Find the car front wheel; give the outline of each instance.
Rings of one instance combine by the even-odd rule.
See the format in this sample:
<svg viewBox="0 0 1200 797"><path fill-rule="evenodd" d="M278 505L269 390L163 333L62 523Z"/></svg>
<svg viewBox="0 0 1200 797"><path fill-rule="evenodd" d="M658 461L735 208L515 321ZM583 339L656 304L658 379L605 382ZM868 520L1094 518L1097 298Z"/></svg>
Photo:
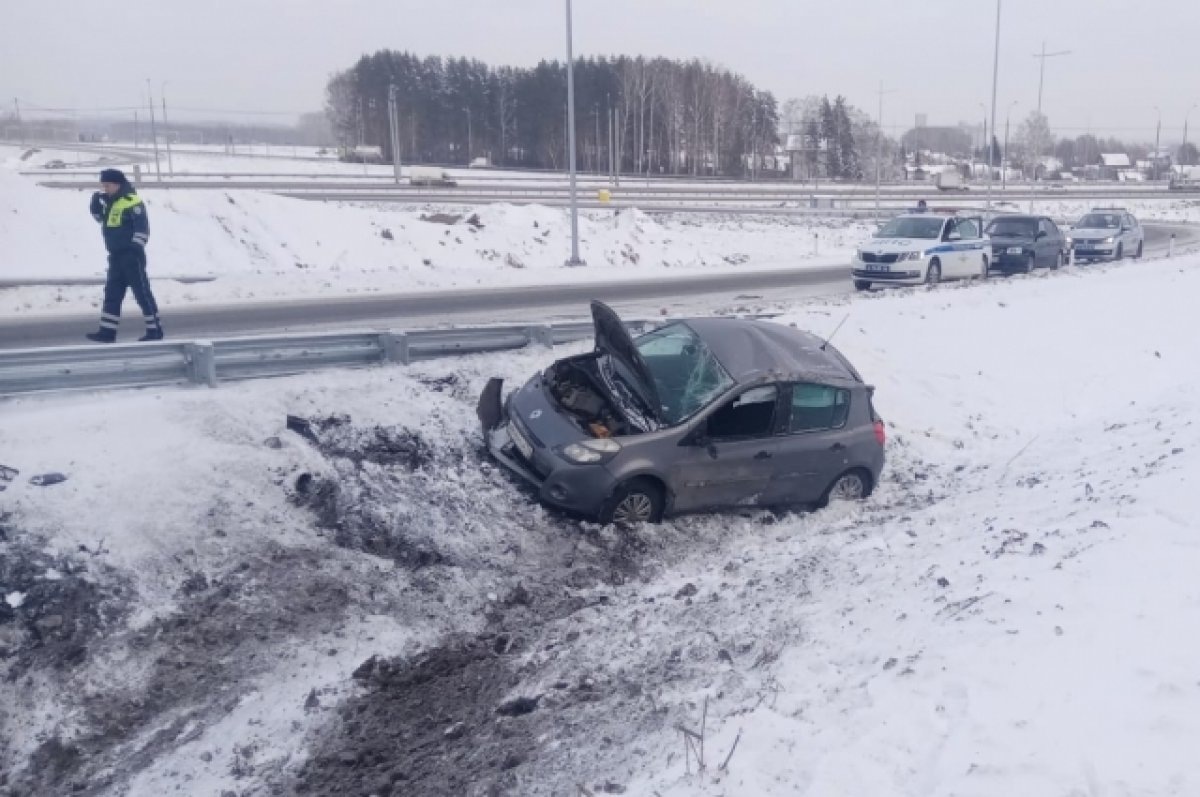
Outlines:
<svg viewBox="0 0 1200 797"><path fill-rule="evenodd" d="M1061 269L1064 265L1065 260L1064 255L1061 251L1056 254L1054 263L1052 267L1053 270L1057 270Z"/></svg>
<svg viewBox="0 0 1200 797"><path fill-rule="evenodd" d="M942 273L940 262L935 259L928 267L925 280L926 284L935 285L941 281Z"/></svg>
<svg viewBox="0 0 1200 797"><path fill-rule="evenodd" d="M1124 259L1124 253L1123 244L1118 244L1118 246L1114 258L1115 261L1119 261Z"/></svg>
<svg viewBox="0 0 1200 797"><path fill-rule="evenodd" d="M647 523L658 523L662 519L665 503L663 490L650 479L635 479L618 486L601 512L600 519L601 523L627 527Z"/></svg>
<svg viewBox="0 0 1200 797"><path fill-rule="evenodd" d="M1141 259L1143 255L1144 245L1144 241L1139 241L1135 256L1134 255L1135 259Z"/></svg>

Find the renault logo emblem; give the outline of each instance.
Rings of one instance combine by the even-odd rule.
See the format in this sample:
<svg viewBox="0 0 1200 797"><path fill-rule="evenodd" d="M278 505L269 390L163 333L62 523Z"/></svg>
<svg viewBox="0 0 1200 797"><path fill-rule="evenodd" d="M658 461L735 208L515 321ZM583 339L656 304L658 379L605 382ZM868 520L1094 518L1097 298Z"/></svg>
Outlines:
<svg viewBox="0 0 1200 797"><path fill-rule="evenodd" d="M530 413L529 418L531 421L540 418L542 415L542 410L536 409Z"/></svg>

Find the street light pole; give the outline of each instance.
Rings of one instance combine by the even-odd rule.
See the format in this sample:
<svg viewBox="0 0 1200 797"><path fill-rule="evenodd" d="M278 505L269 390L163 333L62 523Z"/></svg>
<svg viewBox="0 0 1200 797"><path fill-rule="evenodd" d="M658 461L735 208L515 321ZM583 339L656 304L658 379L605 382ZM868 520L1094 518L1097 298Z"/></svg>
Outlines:
<svg viewBox="0 0 1200 797"><path fill-rule="evenodd" d="M1001 162L1002 180L1002 191L1006 191L1007 181L1007 172L1010 164L1009 153L1009 141L1011 110L1014 106L1018 104L1018 101L1012 101L1007 108L1006 113L1005 135Z"/></svg>
<svg viewBox="0 0 1200 797"><path fill-rule="evenodd" d="M1154 179L1157 180L1159 176L1160 152L1161 134L1161 110L1158 106L1154 106L1157 113L1156 134L1156 140L1152 163L1153 173Z"/></svg>
<svg viewBox="0 0 1200 797"><path fill-rule="evenodd" d="M168 81L163 81L160 88L164 126L164 132L168 163L168 175L173 177L173 160L167 112L167 105L165 97L165 88Z"/></svg>
<svg viewBox="0 0 1200 797"><path fill-rule="evenodd" d="M394 84L390 84L388 95L388 113L390 138L392 154L394 183L398 185L401 181L402 169L400 153L400 139L397 88Z"/></svg>
<svg viewBox="0 0 1200 797"><path fill-rule="evenodd" d="M877 140L876 165L876 178L875 205L876 217L879 218L881 207L881 176L883 129L883 98L885 94L895 93L893 91L885 91L883 82L881 80L878 95Z"/></svg>
<svg viewBox="0 0 1200 797"><path fill-rule="evenodd" d="M993 131L995 126L998 77L1001 7L1002 0L996 0L996 15L995 36L992 91L991 100L991 120ZM993 183L994 183L992 167L994 156L994 148L989 140L988 145L988 174L987 187L986 214L990 214L992 206Z"/></svg>
<svg viewBox="0 0 1200 797"><path fill-rule="evenodd" d="M1185 121L1183 129L1183 141L1180 150L1180 166L1184 165L1183 161L1186 155L1188 131L1188 123L1191 111L1200 106L1200 103L1196 103L1191 106L1185 114Z"/></svg>
<svg viewBox="0 0 1200 797"><path fill-rule="evenodd" d="M154 110L154 106L152 94L152 84L148 77L147 83L149 102L149 106L151 121L151 133L153 141L153 147L155 155L155 162L156 180L161 182L161 171Z"/></svg>
<svg viewBox="0 0 1200 797"><path fill-rule="evenodd" d="M464 108L467 118L467 162L469 166L472 161L472 117L470 108Z"/></svg>
<svg viewBox="0 0 1200 797"><path fill-rule="evenodd" d="M566 265L571 266L585 266L579 255L578 205L577 188L575 107L575 94L573 66L572 0L565 0L566 16L567 79L568 95L567 121L568 131L568 162L569 168L571 231L572 236L571 256Z"/></svg>

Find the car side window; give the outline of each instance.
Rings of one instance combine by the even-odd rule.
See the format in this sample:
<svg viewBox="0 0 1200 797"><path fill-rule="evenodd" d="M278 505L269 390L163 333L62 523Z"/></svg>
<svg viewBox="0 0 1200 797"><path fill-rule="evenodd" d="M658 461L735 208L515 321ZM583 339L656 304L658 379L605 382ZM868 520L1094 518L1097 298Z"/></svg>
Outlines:
<svg viewBox="0 0 1200 797"><path fill-rule="evenodd" d="M709 417L707 424L708 437L713 440L726 440L744 438L766 437L774 434L779 391L777 385L769 385L749 389L728 402Z"/></svg>
<svg viewBox="0 0 1200 797"><path fill-rule="evenodd" d="M975 239L980 237L979 232L979 228L974 219L963 219L958 221L957 230L961 239Z"/></svg>
<svg viewBox="0 0 1200 797"><path fill-rule="evenodd" d="M961 239L961 235L958 232L958 220L954 219L951 219L947 221L943 234L943 240L949 241Z"/></svg>
<svg viewBox="0 0 1200 797"><path fill-rule="evenodd" d="M788 428L790 433L798 433L842 428L846 424L850 403L849 391L824 385L805 383L793 384L791 391L790 415Z"/></svg>

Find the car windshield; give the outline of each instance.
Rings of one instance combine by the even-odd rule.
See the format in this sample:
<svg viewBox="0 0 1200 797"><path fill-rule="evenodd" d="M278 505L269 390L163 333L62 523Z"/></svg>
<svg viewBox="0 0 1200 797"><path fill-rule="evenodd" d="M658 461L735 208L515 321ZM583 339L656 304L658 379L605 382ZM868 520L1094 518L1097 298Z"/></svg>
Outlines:
<svg viewBox="0 0 1200 797"><path fill-rule="evenodd" d="M940 235L944 220L936 217L928 218L900 217L891 220L876 233L875 237L884 238L904 238L937 239Z"/></svg>
<svg viewBox="0 0 1200 797"><path fill-rule="evenodd" d="M1119 214L1110 214L1092 213L1084 216L1076 226L1077 228L1100 229L1115 229L1121 226Z"/></svg>
<svg viewBox="0 0 1200 797"><path fill-rule="evenodd" d="M1028 236L1033 235L1037 227L1036 221L1032 219L996 219L987 227L987 234L991 236Z"/></svg>
<svg viewBox="0 0 1200 797"><path fill-rule="evenodd" d="M662 419L668 425L675 425L690 417L733 386L733 381L719 361L690 327L681 323L668 325L638 338L635 343L653 378L662 404Z"/></svg>

